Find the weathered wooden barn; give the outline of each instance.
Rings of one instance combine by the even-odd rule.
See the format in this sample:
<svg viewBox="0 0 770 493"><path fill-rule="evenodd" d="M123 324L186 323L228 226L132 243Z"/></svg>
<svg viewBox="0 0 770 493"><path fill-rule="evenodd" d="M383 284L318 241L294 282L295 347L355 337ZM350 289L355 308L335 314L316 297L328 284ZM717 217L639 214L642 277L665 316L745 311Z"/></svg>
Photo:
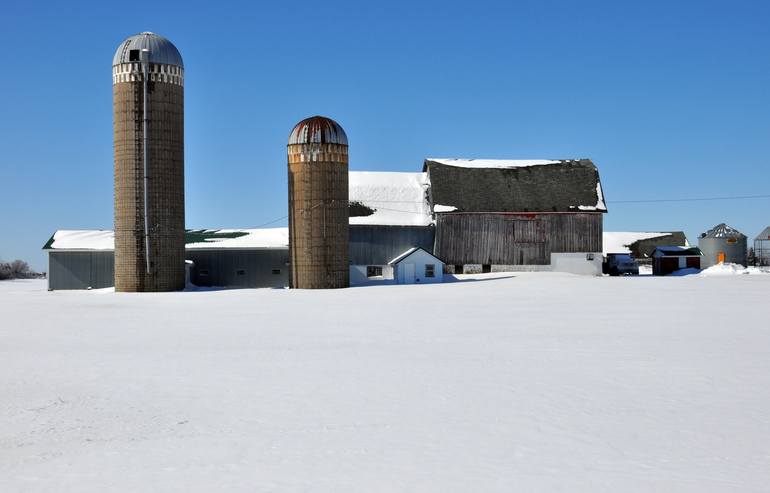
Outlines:
<svg viewBox="0 0 770 493"><path fill-rule="evenodd" d="M430 184L430 196L436 231L434 254L446 262L449 271L462 272L471 266L487 271L526 270L548 270L552 264L552 255L586 253L586 261L594 261L594 255L602 255L603 214L607 212L598 171L590 160L528 161L503 160L425 159L423 170Z"/></svg>

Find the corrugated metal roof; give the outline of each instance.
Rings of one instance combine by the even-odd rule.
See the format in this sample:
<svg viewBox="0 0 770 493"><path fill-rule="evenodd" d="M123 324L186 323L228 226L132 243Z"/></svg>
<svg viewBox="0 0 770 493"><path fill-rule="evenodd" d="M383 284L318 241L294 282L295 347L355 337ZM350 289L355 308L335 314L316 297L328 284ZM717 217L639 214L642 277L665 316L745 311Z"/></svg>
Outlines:
<svg viewBox="0 0 770 493"><path fill-rule="evenodd" d="M335 121L329 118L321 116L314 116L301 121L294 127L289 136L288 145L301 144L334 144L349 145L346 134L342 127Z"/></svg>
<svg viewBox="0 0 770 493"><path fill-rule="evenodd" d="M701 238L746 238L746 235L745 235L736 229L729 226L724 223L721 223L701 235Z"/></svg>
<svg viewBox="0 0 770 493"><path fill-rule="evenodd" d="M150 32L144 32L129 37L120 44L117 49L113 58L113 66L118 64L130 62L129 56L131 50L136 50L149 49L149 62L166 64L178 66L184 68L182 57L177 48L166 38Z"/></svg>
<svg viewBox="0 0 770 493"><path fill-rule="evenodd" d="M770 226L769 226L763 230L755 239L756 240L770 240Z"/></svg>

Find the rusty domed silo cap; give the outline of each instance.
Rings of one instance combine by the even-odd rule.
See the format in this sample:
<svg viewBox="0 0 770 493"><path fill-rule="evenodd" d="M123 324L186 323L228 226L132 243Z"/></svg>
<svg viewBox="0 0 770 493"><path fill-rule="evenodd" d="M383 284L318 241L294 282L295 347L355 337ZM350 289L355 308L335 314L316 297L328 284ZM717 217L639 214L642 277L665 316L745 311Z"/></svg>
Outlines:
<svg viewBox="0 0 770 493"><path fill-rule="evenodd" d="M288 145L301 144L330 144L349 145L346 134L342 127L335 121L329 118L321 116L314 116L303 120L294 127L289 136Z"/></svg>
<svg viewBox="0 0 770 493"><path fill-rule="evenodd" d="M117 49L113 58L113 66L138 60L131 60L131 51L136 50L140 51L146 49L150 52L148 62L173 65L184 68L182 57L175 45L167 39L161 36L151 32L146 31L129 37L120 44Z"/></svg>

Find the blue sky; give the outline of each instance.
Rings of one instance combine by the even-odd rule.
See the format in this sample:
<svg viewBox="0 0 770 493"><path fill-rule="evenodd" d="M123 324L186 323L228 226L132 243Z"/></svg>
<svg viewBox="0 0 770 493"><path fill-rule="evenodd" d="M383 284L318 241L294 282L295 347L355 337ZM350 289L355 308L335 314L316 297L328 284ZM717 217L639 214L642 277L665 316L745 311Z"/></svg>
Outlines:
<svg viewBox="0 0 770 493"><path fill-rule="evenodd" d="M498 2L154 2L150 3L88 2L16 2L6 4L0 21L0 94L4 95L0 123L0 259L24 258L39 270L46 267L40 248L55 229L113 228L111 57L124 37L148 29L171 39L183 55L186 71L186 210L188 227L253 227L287 214L285 140L293 124L308 115L323 114L338 120L349 134L352 170L418 171L425 157L530 158L592 158L599 168L610 212L605 216L605 230L684 230L693 243L699 233L724 220L752 238L770 223L770 198L695 202L620 204L612 201L770 194L770 1L719 1L574 2L541 0Z"/></svg>

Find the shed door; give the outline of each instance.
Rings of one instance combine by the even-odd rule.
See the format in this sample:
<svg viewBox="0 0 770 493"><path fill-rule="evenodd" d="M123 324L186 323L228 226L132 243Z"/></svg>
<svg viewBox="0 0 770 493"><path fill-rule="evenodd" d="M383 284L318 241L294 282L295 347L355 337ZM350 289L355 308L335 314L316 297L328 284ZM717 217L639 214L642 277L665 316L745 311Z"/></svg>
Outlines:
<svg viewBox="0 0 770 493"><path fill-rule="evenodd" d="M403 278L403 283L409 284L414 283L415 279L415 264L411 263L407 263L402 266Z"/></svg>

